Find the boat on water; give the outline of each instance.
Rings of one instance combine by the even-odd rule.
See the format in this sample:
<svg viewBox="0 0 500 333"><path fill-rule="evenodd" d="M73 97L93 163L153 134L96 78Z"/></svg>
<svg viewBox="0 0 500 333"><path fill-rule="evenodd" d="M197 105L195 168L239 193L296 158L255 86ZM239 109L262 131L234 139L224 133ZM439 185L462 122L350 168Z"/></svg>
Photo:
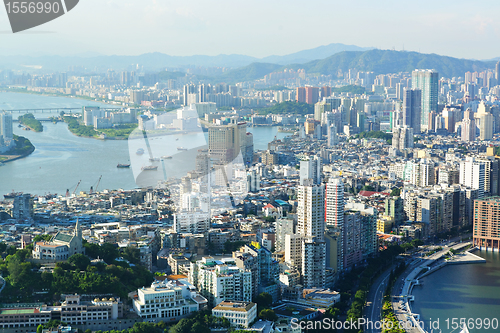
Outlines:
<svg viewBox="0 0 500 333"><path fill-rule="evenodd" d="M117 168L129 168L130 166L130 164L119 164L118 163Z"/></svg>
<svg viewBox="0 0 500 333"><path fill-rule="evenodd" d="M160 158L150 158L149 161L152 162L159 162L160 160Z"/></svg>
<svg viewBox="0 0 500 333"><path fill-rule="evenodd" d="M186 151L189 149L182 147L178 147L177 150L180 151Z"/></svg>
<svg viewBox="0 0 500 333"><path fill-rule="evenodd" d="M6 199L12 199L23 194L23 192L14 192L14 191L8 194L5 194L4 197Z"/></svg>
<svg viewBox="0 0 500 333"><path fill-rule="evenodd" d="M172 156L165 156L167 155L160 157L163 159L172 159Z"/></svg>
<svg viewBox="0 0 500 333"><path fill-rule="evenodd" d="M144 166L140 169L143 171L156 171L158 168L158 166Z"/></svg>
<svg viewBox="0 0 500 333"><path fill-rule="evenodd" d="M143 148L139 148L136 152L137 155L143 155L144 153L144 149Z"/></svg>

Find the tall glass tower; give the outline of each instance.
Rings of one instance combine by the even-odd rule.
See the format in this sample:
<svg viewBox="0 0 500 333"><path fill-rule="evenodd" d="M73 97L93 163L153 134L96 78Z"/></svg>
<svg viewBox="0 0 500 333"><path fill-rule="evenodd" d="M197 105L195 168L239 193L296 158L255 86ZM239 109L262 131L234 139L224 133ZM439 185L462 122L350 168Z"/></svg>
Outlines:
<svg viewBox="0 0 500 333"><path fill-rule="evenodd" d="M422 102L421 103L421 131L428 130L429 126L429 115L432 110L437 112L438 102L438 96L439 74L434 70L428 70L430 69L422 70L417 69L412 72L412 89L420 89Z"/></svg>

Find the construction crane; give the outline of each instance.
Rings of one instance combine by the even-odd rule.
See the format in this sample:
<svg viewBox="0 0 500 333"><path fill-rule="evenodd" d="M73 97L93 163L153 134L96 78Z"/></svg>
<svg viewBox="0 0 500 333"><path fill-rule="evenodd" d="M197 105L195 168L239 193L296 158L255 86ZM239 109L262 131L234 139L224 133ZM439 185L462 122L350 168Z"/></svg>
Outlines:
<svg viewBox="0 0 500 333"><path fill-rule="evenodd" d="M76 192L81 182L81 181L80 179L74 190L72 193L73 196Z"/></svg>
<svg viewBox="0 0 500 333"><path fill-rule="evenodd" d="M97 192L98 188L99 185L102 178L102 175L101 175L98 180L96 185L95 186L95 192ZM94 186L91 186L90 190L90 194L92 194L94 191Z"/></svg>

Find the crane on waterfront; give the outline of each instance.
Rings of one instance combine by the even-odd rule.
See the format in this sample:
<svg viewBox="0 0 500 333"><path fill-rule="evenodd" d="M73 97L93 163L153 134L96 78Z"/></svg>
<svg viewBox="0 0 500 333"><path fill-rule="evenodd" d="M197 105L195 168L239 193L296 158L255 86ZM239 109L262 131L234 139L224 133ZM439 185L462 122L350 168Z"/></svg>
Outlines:
<svg viewBox="0 0 500 333"><path fill-rule="evenodd" d="M76 186L73 192L72 193L73 196L76 192L81 182L81 181L80 179Z"/></svg>
<svg viewBox="0 0 500 333"><path fill-rule="evenodd" d="M98 188L99 185L102 178L102 175L101 175L98 180L96 185L95 186L95 192L97 192ZM90 190L90 194L94 193L94 186L91 186Z"/></svg>

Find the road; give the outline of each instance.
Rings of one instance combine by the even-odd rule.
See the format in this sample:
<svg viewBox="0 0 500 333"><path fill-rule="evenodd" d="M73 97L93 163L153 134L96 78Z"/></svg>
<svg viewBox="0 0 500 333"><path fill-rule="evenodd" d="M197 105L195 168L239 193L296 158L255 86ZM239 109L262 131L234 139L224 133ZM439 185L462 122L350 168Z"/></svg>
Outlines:
<svg viewBox="0 0 500 333"><path fill-rule="evenodd" d="M388 279L392 270L396 267L393 266L392 267L383 272L374 282L371 287L367 296L367 304L364 310L364 318L369 322L375 323L381 321L381 315L383 303L383 298L387 285ZM378 333L382 330L369 327L364 331L367 333Z"/></svg>

